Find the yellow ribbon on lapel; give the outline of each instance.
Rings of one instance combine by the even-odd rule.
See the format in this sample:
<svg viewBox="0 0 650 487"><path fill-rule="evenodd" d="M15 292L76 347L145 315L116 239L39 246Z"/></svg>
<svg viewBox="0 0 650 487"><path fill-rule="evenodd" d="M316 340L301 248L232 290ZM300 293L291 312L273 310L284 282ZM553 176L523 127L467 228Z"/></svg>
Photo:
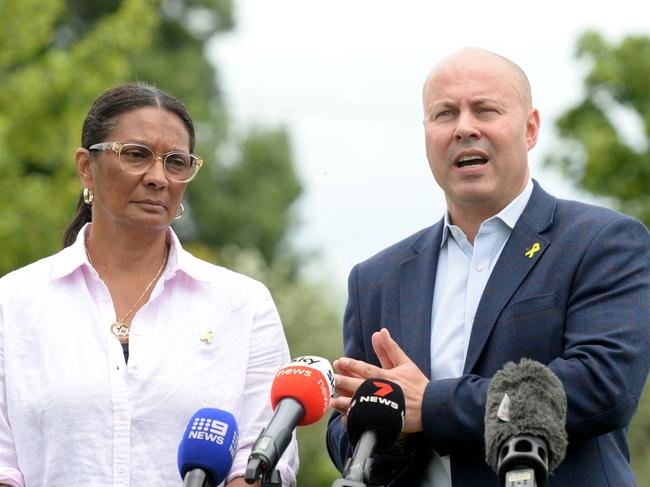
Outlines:
<svg viewBox="0 0 650 487"><path fill-rule="evenodd" d="M530 259L532 259L535 253L539 251L541 248L539 243L537 242L535 242L532 247L531 249L527 249L526 253L525 251L525 256L526 256Z"/></svg>

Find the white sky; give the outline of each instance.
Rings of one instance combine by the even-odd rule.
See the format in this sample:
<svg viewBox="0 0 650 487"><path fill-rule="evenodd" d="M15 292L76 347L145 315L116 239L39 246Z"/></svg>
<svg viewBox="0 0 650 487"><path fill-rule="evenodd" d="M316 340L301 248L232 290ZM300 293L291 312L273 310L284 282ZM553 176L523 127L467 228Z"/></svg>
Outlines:
<svg viewBox="0 0 650 487"><path fill-rule="evenodd" d="M233 120L240 128L257 123L283 124L289 131L298 172L306 191L296 207L302 221L295 239L298 248L319 249L323 255L318 271L343 290L352 265L441 218L445 207L443 195L430 174L424 151L421 105L421 83L436 62L457 49L470 45L487 48L510 58L523 68L531 81L534 103L541 112L542 128L537 147L530 152L531 174L549 191L560 197L587 199L563 181L559 174L541 166L541 160L554 146L553 120L580 96L584 66L577 63L573 56L577 35L592 27L616 43L628 33L650 35L650 23L640 9L638 0L619 0L615 2L558 1L534 2L519 1L331 0L235 0L236 27L234 33L218 37L211 47Z"/></svg>

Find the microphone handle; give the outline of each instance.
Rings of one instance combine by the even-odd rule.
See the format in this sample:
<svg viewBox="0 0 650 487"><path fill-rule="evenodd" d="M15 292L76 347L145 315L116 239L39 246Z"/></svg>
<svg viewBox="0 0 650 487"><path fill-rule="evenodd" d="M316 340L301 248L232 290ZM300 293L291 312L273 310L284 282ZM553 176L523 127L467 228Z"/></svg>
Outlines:
<svg viewBox="0 0 650 487"><path fill-rule="evenodd" d="M249 483L253 483L265 471L274 469L280 457L291 441L293 431L302 419L305 413L305 409L299 401L289 396L281 399L267 428L263 430L253 446L249 459L244 479Z"/></svg>
<svg viewBox="0 0 650 487"><path fill-rule="evenodd" d="M357 443L349 466L346 470L344 478L347 480L351 480L357 482L364 482L365 472L366 474L366 465L376 446L377 442L377 434L373 431L364 431Z"/></svg>
<svg viewBox="0 0 650 487"><path fill-rule="evenodd" d="M527 486L536 487L543 487L543 484L539 484L536 482L534 469L530 468L522 467L523 468L512 470L507 472L505 476L505 487L518 487L523 485Z"/></svg>
<svg viewBox="0 0 650 487"><path fill-rule="evenodd" d="M209 477L204 470L199 468L195 468L188 471L184 478L183 487L210 487L210 481Z"/></svg>

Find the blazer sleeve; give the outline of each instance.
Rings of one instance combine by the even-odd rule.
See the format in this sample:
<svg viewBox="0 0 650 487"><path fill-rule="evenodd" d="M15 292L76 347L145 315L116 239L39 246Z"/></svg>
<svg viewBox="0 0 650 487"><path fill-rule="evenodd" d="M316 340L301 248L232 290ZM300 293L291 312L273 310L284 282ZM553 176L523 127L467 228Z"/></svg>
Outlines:
<svg viewBox="0 0 650 487"><path fill-rule="evenodd" d="M567 394L568 404L566 425L570 443L586 438L599 436L627 426L636 410L650 365L650 238L647 230L639 221L626 217L618 217L607 222L587 235L579 261L571 275L564 269L557 269L557 278L569 281L561 284L569 289L564 312L562 353L547 364L563 383ZM424 431L428 441L440 454L463 452L468 446L483 447L485 401L490 379L476 375L465 375L458 378L430 382L425 392L422 414ZM493 348L508 344L488 342L487 347L493 347L487 352L493 357L501 352ZM544 327L547 323L541 322L537 326Z"/></svg>
<svg viewBox="0 0 650 487"><path fill-rule="evenodd" d="M344 315L344 355L359 360L366 360L364 351L362 331L359 320L357 293L357 281L358 265L351 270L348 280L348 300ZM326 435L326 442L329 455L338 470L343 473L346 460L352 455L353 448L348 438L345 426L339 413L334 411L329 420Z"/></svg>

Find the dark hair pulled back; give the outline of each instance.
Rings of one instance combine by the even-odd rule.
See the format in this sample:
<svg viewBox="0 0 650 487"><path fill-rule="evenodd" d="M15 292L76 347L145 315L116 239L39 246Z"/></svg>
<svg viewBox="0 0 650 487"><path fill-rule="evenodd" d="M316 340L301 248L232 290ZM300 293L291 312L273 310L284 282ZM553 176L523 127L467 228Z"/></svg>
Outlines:
<svg viewBox="0 0 650 487"><path fill-rule="evenodd" d="M107 135L115 128L115 123L118 116L124 113L144 107L155 107L175 113L183 122L190 137L190 152L194 152L195 142L195 132L192 120L185 106L175 98L154 86L143 82L121 84L105 92L94 101L83 123L81 142L82 147L88 149L91 145L102 142ZM92 220L91 206L84 203L83 194L79 198L73 219L65 229L63 237L63 246L67 247L74 242L80 229L88 222Z"/></svg>

